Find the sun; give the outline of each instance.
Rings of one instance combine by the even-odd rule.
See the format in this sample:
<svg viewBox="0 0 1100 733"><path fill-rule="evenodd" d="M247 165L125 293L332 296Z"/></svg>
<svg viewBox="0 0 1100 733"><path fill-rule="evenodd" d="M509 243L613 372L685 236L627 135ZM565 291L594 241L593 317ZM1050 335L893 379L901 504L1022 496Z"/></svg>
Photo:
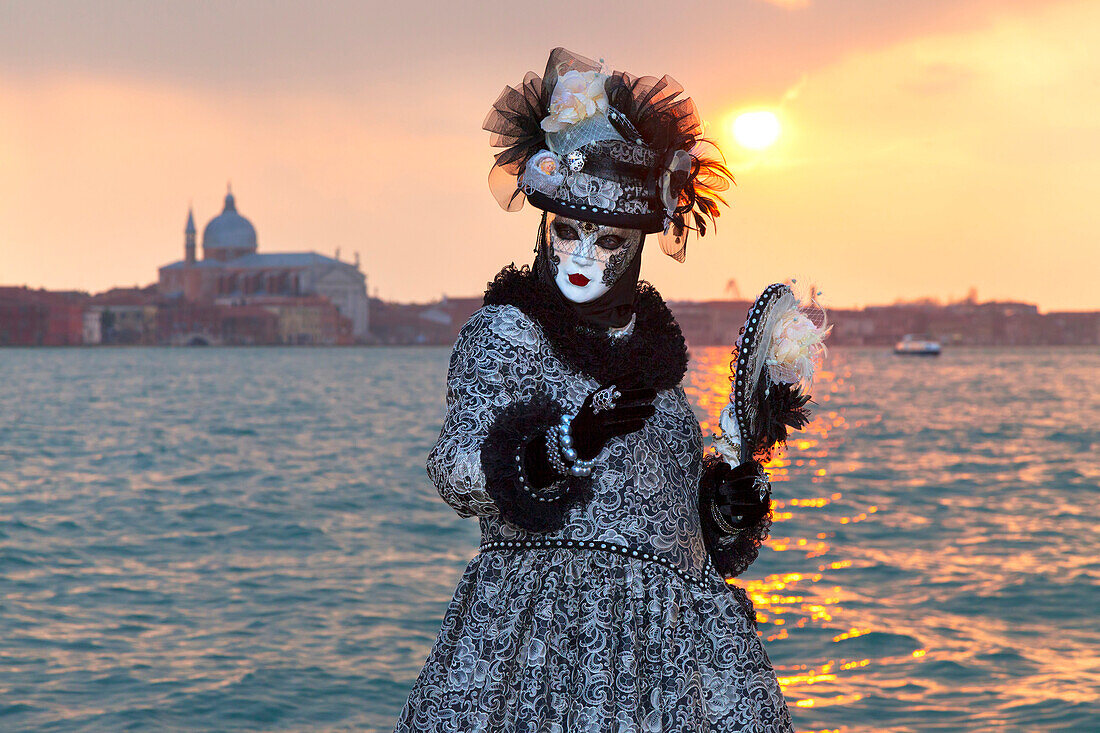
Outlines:
<svg viewBox="0 0 1100 733"><path fill-rule="evenodd" d="M777 140L780 133L780 122L772 111L761 110L742 113L735 120L733 124L733 134L737 142L744 147L755 150L762 150L772 145Z"/></svg>

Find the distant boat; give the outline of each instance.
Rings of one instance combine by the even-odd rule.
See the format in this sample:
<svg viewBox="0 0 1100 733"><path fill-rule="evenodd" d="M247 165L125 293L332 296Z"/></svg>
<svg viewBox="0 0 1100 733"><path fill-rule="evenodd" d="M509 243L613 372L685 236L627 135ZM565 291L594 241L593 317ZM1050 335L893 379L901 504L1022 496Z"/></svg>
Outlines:
<svg viewBox="0 0 1100 733"><path fill-rule="evenodd" d="M939 342L934 340L917 339L913 334L906 334L901 340L895 344L894 353L900 355L923 356L939 356L941 352L941 346Z"/></svg>

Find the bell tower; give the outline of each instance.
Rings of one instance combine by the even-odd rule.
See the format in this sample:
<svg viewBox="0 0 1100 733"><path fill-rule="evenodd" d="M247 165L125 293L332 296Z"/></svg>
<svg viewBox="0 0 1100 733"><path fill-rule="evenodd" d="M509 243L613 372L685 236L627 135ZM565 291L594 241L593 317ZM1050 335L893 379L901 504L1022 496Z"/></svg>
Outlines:
<svg viewBox="0 0 1100 733"><path fill-rule="evenodd" d="M195 264L196 258L196 230L191 207L189 207L188 217L185 229L185 261L187 265L191 265Z"/></svg>

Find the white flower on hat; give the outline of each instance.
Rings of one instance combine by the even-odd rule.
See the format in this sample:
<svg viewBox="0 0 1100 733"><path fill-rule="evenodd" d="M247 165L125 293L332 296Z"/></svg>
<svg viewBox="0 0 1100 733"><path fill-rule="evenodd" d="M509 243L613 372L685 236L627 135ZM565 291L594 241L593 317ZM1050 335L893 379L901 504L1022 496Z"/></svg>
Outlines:
<svg viewBox="0 0 1100 733"><path fill-rule="evenodd" d="M795 306L780 315L775 326L766 363L767 363L772 381L791 383L812 381L816 366L820 360L824 349L823 340L829 329L816 324Z"/></svg>
<svg viewBox="0 0 1100 733"><path fill-rule="evenodd" d="M541 121L541 128L547 132L557 132L568 126L589 118L599 112L607 113L608 103L604 87L606 76L593 71L580 72L574 69L568 71L557 80L549 106L549 115Z"/></svg>

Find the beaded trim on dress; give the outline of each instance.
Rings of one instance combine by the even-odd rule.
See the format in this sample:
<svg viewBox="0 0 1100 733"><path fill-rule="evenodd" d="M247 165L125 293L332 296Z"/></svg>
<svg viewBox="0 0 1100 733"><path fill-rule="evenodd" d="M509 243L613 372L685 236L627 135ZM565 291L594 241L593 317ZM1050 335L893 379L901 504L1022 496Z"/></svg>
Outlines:
<svg viewBox="0 0 1100 733"><path fill-rule="evenodd" d="M666 558L621 544L599 541L557 539L553 540L530 540L496 541L485 543L479 547L479 551L501 550L548 549L562 548L606 551L657 563L677 574L682 579L703 589L711 588L713 582L690 574ZM708 556L704 572L709 572L713 567Z"/></svg>

